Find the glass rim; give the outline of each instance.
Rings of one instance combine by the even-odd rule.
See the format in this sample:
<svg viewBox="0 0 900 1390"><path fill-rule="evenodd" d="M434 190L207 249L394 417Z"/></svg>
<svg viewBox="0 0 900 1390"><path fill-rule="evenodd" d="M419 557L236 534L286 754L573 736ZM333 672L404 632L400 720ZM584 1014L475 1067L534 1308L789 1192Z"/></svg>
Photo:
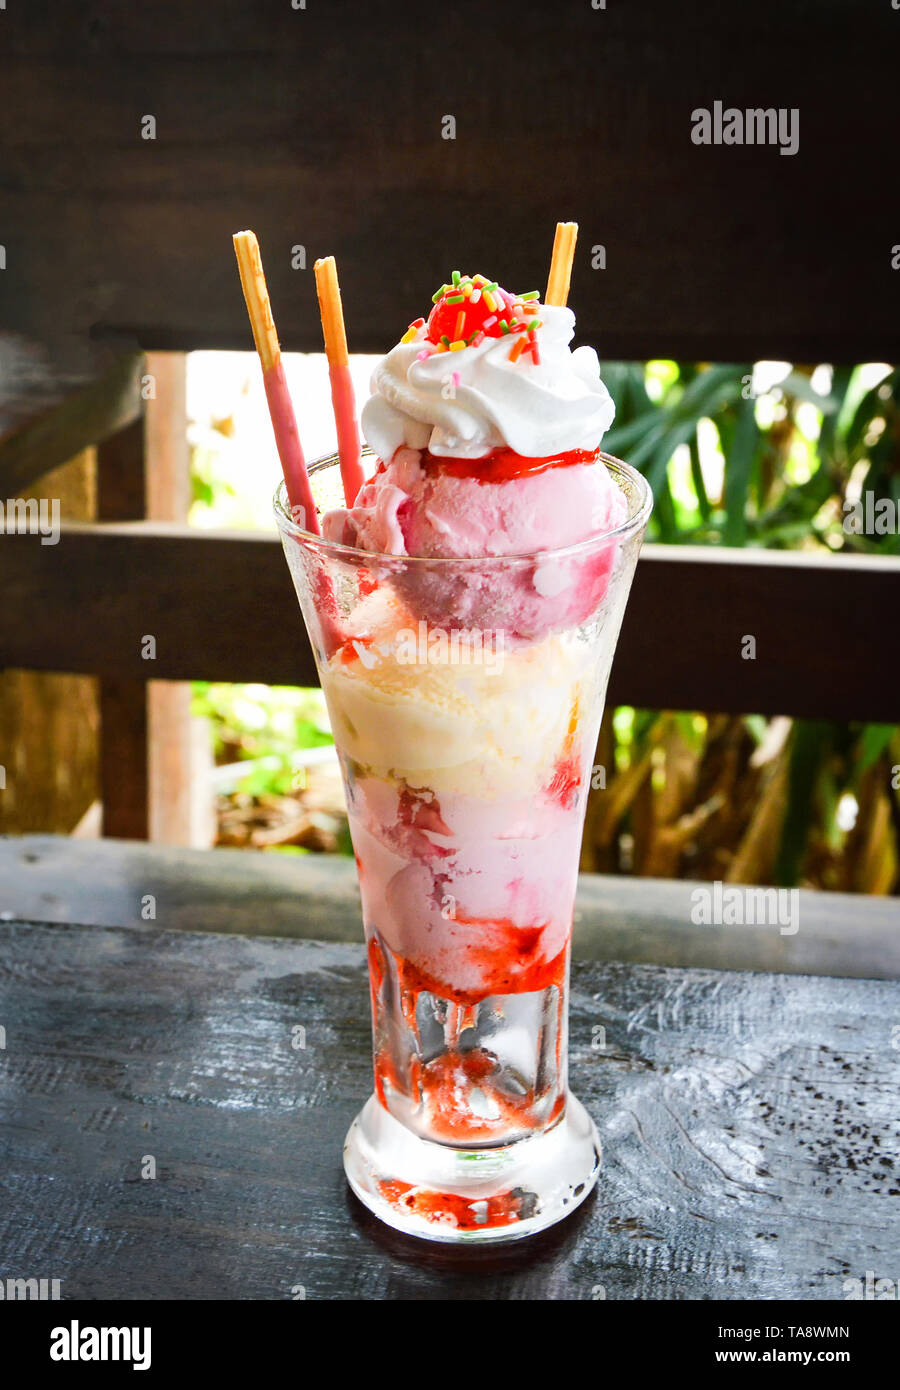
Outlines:
<svg viewBox="0 0 900 1390"><path fill-rule="evenodd" d="M279 532L331 557L360 566L376 564L382 566L445 567L482 567L487 563L499 565L542 561L579 555L603 542L626 539L641 530L647 523L653 507L652 491L645 476L622 460L601 450L597 456L614 474L617 470L630 481L637 492L638 504L635 512L616 527L598 531L582 540L566 546L514 554L454 557L412 556L367 550L328 540L309 531L295 522L287 507L286 482L281 478L273 497L273 508ZM331 467L339 467L339 455L335 452L318 458L307 466L311 478ZM364 445L361 457L374 457L374 450Z"/></svg>

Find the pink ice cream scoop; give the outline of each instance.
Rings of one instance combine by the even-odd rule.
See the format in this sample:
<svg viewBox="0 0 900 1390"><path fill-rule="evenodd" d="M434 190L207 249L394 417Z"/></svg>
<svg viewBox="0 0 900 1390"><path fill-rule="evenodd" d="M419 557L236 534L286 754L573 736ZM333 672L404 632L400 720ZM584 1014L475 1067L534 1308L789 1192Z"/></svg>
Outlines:
<svg viewBox="0 0 900 1390"><path fill-rule="evenodd" d="M375 475L360 491L352 507L327 514L322 525L325 537L372 552L470 563L409 567L393 581L415 615L432 623L498 630L515 639L531 640L586 620L602 600L617 548L608 534L627 518L627 501L598 455L600 442L615 413L593 348L569 349L575 318L567 308L539 304L534 293L515 297L482 276L461 277L454 272L453 283L441 287L428 320L418 319L372 374L372 394L362 413L363 432L379 461ZM480 567L477 559L511 556L505 582L499 583L496 566Z"/></svg>
<svg viewBox="0 0 900 1390"><path fill-rule="evenodd" d="M516 639L532 639L580 623L595 611L605 592L615 553L615 542L599 540L565 556L548 553L585 542L616 528L626 519L627 503L602 461L581 450L570 460L564 455L558 464L507 476L517 456L497 450L490 459L467 461L436 459L421 450L401 447L359 494L353 509L327 513L323 525L326 538L373 552L440 559L464 559L505 556L530 558L511 559L505 585L498 587L496 569L470 564L411 568L397 578L397 586L415 615L435 624L446 623L450 615L461 627L501 630Z"/></svg>

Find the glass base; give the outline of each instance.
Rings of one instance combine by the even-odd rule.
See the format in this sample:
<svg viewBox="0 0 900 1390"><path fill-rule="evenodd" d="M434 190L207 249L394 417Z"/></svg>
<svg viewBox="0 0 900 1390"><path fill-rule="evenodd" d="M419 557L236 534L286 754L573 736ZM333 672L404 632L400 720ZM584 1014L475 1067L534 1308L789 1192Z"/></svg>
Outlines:
<svg viewBox="0 0 900 1390"><path fill-rule="evenodd" d="M594 1124L580 1102L570 1092L562 1118L549 1131L492 1148L454 1148L422 1139L403 1126L372 1096L351 1125L344 1146L344 1169L353 1192L376 1217L398 1231L430 1240L463 1244L512 1241L543 1230L571 1214L592 1191L599 1173L602 1149Z"/></svg>

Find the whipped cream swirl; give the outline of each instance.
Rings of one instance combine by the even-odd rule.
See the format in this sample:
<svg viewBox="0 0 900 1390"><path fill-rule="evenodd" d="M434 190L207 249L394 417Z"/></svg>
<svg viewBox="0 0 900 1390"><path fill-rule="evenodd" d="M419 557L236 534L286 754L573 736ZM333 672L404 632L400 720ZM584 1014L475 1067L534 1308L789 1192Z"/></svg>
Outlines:
<svg viewBox="0 0 900 1390"><path fill-rule="evenodd" d="M388 462L400 446L429 450L436 456L476 459L504 445L527 457L545 457L575 449L595 449L614 418L614 405L602 380L596 351L591 347L568 348L574 332L574 315L568 308L536 304L532 308L543 324L537 333L541 363L508 360L514 337L486 338L478 345L451 352L434 353L421 361L417 358L425 343L425 326L410 343L396 345L373 371L370 397L362 411L361 424L366 441L379 457Z"/></svg>

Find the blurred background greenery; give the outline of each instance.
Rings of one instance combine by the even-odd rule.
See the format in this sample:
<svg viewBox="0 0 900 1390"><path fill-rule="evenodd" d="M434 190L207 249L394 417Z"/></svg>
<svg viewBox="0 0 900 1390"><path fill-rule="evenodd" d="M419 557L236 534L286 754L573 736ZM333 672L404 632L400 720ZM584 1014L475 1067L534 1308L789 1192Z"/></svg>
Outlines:
<svg viewBox="0 0 900 1390"><path fill-rule="evenodd" d="M605 786L591 790L582 851L582 869L887 894L900 887L900 731L895 725L847 724L618 708L604 718L596 760L605 770ZM895 522L879 534L865 534L844 524L854 504L869 493L890 503L889 517L900 514L900 371L882 363L840 367L787 363L699 364L654 361L604 364L604 374L618 411L603 448L643 471L654 491L655 509L647 539L665 544L719 545L899 554L900 532ZM218 842L294 852L351 851L322 694L254 686L197 686L195 708L211 720L215 741ZM195 524L246 524L260 518L244 500L227 462L235 420L209 413L192 424ZM834 661L840 661L840 633L835 626ZM356 366L362 382L369 364L362 358Z"/></svg>

